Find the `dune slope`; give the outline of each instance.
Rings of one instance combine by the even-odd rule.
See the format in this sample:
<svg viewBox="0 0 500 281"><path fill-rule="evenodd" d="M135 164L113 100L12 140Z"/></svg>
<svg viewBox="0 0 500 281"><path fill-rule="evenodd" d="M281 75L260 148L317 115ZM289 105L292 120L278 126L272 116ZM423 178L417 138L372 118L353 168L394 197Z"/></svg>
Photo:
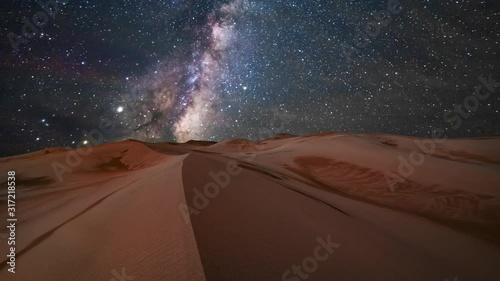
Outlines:
<svg viewBox="0 0 500 281"><path fill-rule="evenodd" d="M15 170L17 183L16 274L7 272L5 230L0 230L1 280L332 280L454 280L497 280L500 275L500 138L458 139L438 143L423 139L375 134L321 134L301 137L282 135L262 141L230 140L219 143L191 142L184 144L152 144L130 141L94 147L82 157L75 150L55 149L0 159L0 172L6 176L8 170ZM1 194L0 200L6 211L6 194ZM7 221L6 212L1 211L0 220Z"/></svg>

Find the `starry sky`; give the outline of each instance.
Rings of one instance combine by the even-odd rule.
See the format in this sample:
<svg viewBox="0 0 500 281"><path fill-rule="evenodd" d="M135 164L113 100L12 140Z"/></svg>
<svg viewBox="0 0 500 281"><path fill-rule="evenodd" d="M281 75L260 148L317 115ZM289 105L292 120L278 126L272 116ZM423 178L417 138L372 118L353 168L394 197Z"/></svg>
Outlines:
<svg viewBox="0 0 500 281"><path fill-rule="evenodd" d="M73 0L59 1L58 8L40 5L35 0L0 1L1 44L0 57L0 156L24 153L45 148L96 144L133 138L150 142L167 141L184 142L192 139L217 141L229 138L257 139L281 133L299 135L323 132L374 132L429 137L435 128L442 128L449 137L500 136L500 93L493 93L458 125L450 121L458 115L450 111L447 119L442 116L469 97L481 83L477 77L492 75L494 81L500 81L500 5L499 1L433 0L359 0L263 1L245 0L85 1Z"/></svg>

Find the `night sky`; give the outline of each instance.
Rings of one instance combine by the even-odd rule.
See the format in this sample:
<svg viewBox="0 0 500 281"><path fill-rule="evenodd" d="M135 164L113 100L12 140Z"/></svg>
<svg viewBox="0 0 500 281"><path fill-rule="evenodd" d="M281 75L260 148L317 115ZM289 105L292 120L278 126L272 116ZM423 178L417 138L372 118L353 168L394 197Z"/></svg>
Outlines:
<svg viewBox="0 0 500 281"><path fill-rule="evenodd" d="M105 143L132 138L153 142L164 141L184 142L192 139L217 141L229 138L257 139L280 133L299 135L323 132L374 132L429 137L436 128L444 129L449 137L500 136L500 93L496 92L485 98L471 113L453 111L482 84L478 77L500 81L500 4L498 0L484 1L407 1L331 0L305 1L241 0L219 1L200 0L132 1L61 1L59 10L47 10L52 15L43 16L44 8L32 0L0 1L1 44L0 63L0 157L52 147L76 147L79 143L94 144L85 132L99 129ZM105 122L107 131L98 128ZM490 89L498 86L490 82Z"/></svg>

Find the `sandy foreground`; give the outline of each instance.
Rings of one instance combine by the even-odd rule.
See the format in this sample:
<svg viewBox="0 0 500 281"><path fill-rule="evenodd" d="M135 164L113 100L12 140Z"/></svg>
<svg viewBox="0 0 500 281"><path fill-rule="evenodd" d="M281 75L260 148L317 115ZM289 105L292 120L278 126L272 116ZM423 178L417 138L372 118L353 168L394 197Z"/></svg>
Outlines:
<svg viewBox="0 0 500 281"><path fill-rule="evenodd" d="M82 157L74 150L59 148L0 159L1 188L0 220L3 226L0 230L0 280L46 281L89 280L292 280L349 281L380 280L389 281L500 280L500 138L453 139L439 144L431 140L377 134L323 134L300 137L281 136L263 141L230 140L219 143L195 142L184 144L153 144L130 141L93 147ZM9 271L9 237L7 205L7 171L16 171L15 275Z"/></svg>

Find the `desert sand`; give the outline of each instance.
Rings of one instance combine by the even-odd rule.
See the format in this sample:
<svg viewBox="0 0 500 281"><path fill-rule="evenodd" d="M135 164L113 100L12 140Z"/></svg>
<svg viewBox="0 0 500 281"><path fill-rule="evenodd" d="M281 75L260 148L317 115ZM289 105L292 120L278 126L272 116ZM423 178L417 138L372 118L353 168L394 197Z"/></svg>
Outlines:
<svg viewBox="0 0 500 281"><path fill-rule="evenodd" d="M431 140L379 134L332 134L300 136L283 135L257 142L235 139L218 143L190 142L183 144L161 143L151 144L132 140L92 147L84 157L73 149L55 148L13 157L0 158L2 190L7 186L7 171L16 171L16 274L8 272L6 228L0 229L0 280L47 281L90 280L293 280L354 281L373 280L396 281L465 280L500 281L500 138L452 139L437 143ZM1 195L0 220L7 224L7 197L5 191ZM326 240L331 241L335 249L318 248ZM314 261L318 249L325 259ZM53 167L67 167L63 175ZM409 162L402 168L401 159Z"/></svg>

